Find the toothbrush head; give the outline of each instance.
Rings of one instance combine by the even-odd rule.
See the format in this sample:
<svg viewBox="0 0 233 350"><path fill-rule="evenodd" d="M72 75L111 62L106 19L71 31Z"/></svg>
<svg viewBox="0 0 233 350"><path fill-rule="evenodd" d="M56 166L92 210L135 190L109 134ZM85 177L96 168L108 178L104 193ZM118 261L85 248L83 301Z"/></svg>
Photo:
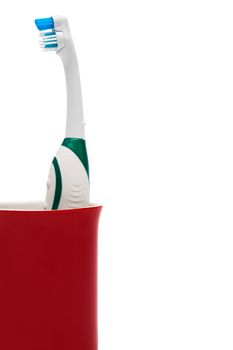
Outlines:
<svg viewBox="0 0 233 350"><path fill-rule="evenodd" d="M60 50L65 46L64 43L64 35L65 25L67 21L65 17L60 17L56 16L56 17L43 18L34 20L37 27L40 32L40 46L43 51L54 51L58 52Z"/></svg>

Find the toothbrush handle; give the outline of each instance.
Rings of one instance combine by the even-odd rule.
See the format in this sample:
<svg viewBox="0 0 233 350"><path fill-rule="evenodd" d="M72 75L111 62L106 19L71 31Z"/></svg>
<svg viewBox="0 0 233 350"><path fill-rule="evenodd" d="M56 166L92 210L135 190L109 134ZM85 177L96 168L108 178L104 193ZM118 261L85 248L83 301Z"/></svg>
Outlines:
<svg viewBox="0 0 233 350"><path fill-rule="evenodd" d="M81 88L80 77L77 58L74 50L72 47L68 50L73 52L72 53L65 50L58 53L62 59L64 68L66 81L67 99L67 111L66 128L66 132L65 137L70 138L74 138L85 139L84 128L83 108Z"/></svg>

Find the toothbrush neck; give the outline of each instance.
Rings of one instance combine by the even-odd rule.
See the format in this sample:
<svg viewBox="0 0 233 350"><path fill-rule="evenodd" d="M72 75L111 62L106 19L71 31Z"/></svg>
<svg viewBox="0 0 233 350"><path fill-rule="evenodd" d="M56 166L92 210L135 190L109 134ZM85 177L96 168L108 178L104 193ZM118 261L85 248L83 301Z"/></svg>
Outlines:
<svg viewBox="0 0 233 350"><path fill-rule="evenodd" d="M65 73L67 94L67 112L66 127L66 131L65 138L78 138L85 139L84 132L83 108L82 103L82 99L80 77L79 72L78 63L75 51L73 47L68 47L62 50L57 54L61 57L63 64Z"/></svg>

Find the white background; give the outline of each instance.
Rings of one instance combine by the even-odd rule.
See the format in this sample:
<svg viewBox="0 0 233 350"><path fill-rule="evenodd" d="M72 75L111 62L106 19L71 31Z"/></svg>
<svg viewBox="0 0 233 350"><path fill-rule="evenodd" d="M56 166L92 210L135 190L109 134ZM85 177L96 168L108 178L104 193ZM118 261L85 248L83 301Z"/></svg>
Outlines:
<svg viewBox="0 0 233 350"><path fill-rule="evenodd" d="M34 18L60 14L68 16L78 55L81 75L91 176L91 196L93 201L104 205L100 223L99 246L99 350L202 350L212 349L227 350L233 348L233 83L233 1L211 1L203 0L187 1L125 0L71 1L49 0L31 1L4 1L1 6L0 125L0 200L26 200L43 198L50 163L64 136L66 107L65 86L62 64L56 54L39 52L38 32L33 22Z"/></svg>

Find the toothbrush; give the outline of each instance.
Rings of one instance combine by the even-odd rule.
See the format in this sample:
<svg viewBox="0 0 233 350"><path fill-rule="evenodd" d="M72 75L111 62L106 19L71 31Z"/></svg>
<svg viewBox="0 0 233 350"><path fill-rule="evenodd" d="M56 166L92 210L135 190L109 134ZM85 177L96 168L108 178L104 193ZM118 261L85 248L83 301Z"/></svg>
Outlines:
<svg viewBox="0 0 233 350"><path fill-rule="evenodd" d="M65 137L50 167L49 175L47 183L47 187L46 200L44 209L65 209L83 207L89 205L89 170L88 159L85 140L81 89L78 63L67 19L62 16L54 16L48 18L36 19L35 23L40 33L40 46L43 51L55 51L61 59L63 63L66 80L67 98L67 113Z"/></svg>

